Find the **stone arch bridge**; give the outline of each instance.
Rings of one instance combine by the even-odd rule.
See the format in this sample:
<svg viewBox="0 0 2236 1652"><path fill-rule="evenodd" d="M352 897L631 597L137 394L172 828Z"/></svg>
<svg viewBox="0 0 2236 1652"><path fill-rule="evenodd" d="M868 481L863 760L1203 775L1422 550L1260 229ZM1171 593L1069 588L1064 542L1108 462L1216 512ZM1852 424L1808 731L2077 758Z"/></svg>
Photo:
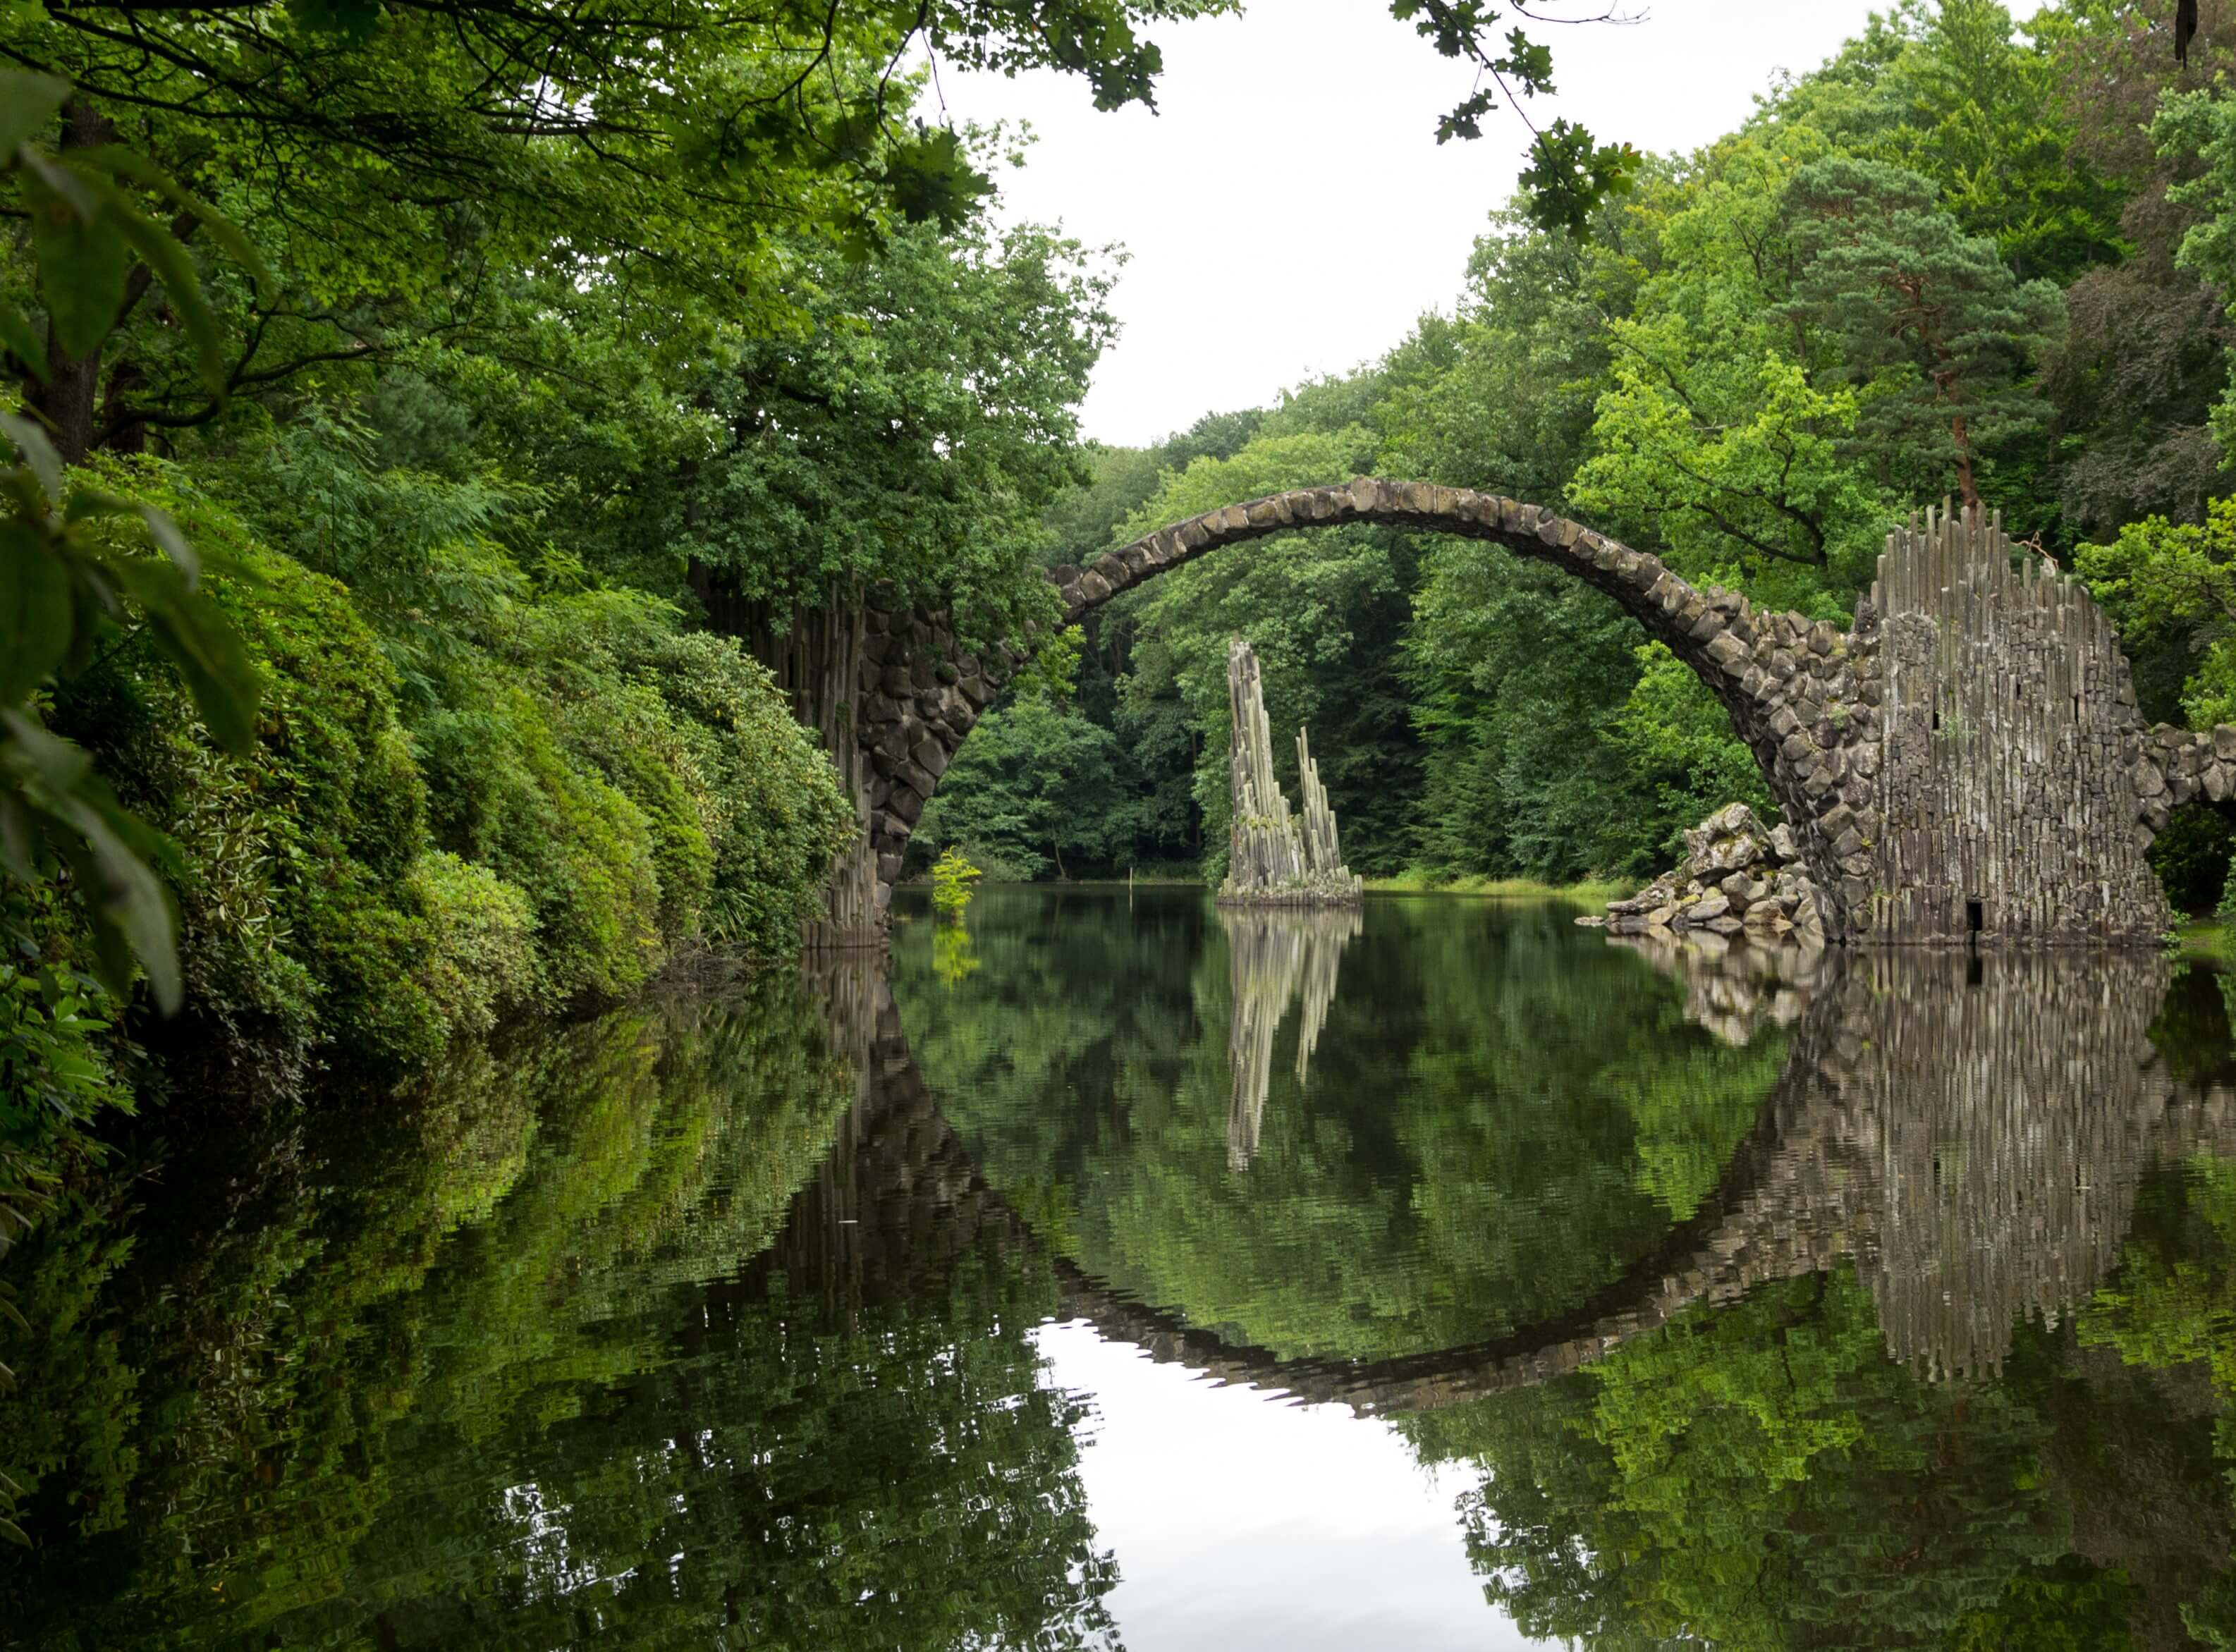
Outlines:
<svg viewBox="0 0 2236 1652"><path fill-rule="evenodd" d="M2148 1040L2172 973L2156 957L2115 973L2075 953L2021 953L1972 961L1960 956L1883 953L1818 955L1805 985L1742 981L1666 957L1662 967L1687 970L1698 1020L1730 1010L1733 991L1806 1004L1790 1030L1786 1063L1710 1196L1604 1287L1562 1317L1480 1343L1365 1363L1290 1358L1229 1339L1167 1307L1130 1300L1045 1245L983 1175L914 1063L885 973L867 962L814 968L839 1043L859 1073L857 1098L819 1177L797 1195L783 1234L760 1264L835 1297L884 1297L924 1290L977 1245L1022 1247L1047 1257L1058 1280L1061 1315L1215 1379L1376 1413L1434 1410L1568 1374L1700 1305L1731 1301L1764 1283L1852 1262L1874 1294L1890 1356L1939 1378L1999 1369L2021 1318L2056 1321L2086 1299L2117 1263L2143 1172L2197 1151L2236 1155L2236 1091L2179 1081Z"/></svg>
<svg viewBox="0 0 2236 1652"><path fill-rule="evenodd" d="M2200 736L2144 725L2111 627L2081 589L2014 558L1997 523L1931 514L1894 533L1851 629L1754 607L1740 594L1693 587L1659 561L1539 507L1468 490L1362 477L1345 485L1302 489L1205 512L1102 556L1088 568L1052 569L1066 625L1168 569L1221 550L1287 530L1365 522L1454 535L1556 568L1608 596L1687 664L1721 702L1794 834L1818 887L1828 937L1836 941L2154 944L2172 918L2142 853L2179 803L2236 793L2236 727ZM1029 655L1007 648L989 659L962 652L944 614L872 609L863 616L850 716L825 728L865 823L865 837L838 879L831 938L876 940L916 822L963 739Z"/></svg>

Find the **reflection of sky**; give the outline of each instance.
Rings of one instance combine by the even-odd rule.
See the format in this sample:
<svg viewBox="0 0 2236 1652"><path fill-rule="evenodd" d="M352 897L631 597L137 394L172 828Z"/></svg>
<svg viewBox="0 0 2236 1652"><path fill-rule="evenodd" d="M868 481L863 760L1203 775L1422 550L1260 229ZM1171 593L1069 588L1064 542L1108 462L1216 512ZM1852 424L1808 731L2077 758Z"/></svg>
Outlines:
<svg viewBox="0 0 2236 1652"><path fill-rule="evenodd" d="M1121 1580L1107 1602L1128 1651L1311 1652L1389 1648L1419 1652L1534 1646L1488 1603L1465 1557L1453 1500L1470 1483L1460 1472L1424 1471L1391 1428L1335 1406L1298 1406L1253 1389L1216 1386L1179 1365L1154 1365L1138 1348L1103 1341L1085 1324L1044 1326L1035 1335L1055 1385L1087 1396L1095 1409L1081 1468L1099 1547L1114 1552Z"/></svg>

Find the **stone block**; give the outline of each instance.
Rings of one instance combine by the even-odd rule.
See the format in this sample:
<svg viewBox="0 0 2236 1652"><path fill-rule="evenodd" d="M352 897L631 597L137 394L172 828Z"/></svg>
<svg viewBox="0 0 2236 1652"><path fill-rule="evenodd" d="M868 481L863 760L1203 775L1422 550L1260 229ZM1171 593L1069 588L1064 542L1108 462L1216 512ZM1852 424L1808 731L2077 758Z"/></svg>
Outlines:
<svg viewBox="0 0 2236 1652"><path fill-rule="evenodd" d="M1713 636L1705 650L1706 655L1729 674L1739 675L1746 670L1748 655L1745 644L1734 635L1726 631Z"/></svg>

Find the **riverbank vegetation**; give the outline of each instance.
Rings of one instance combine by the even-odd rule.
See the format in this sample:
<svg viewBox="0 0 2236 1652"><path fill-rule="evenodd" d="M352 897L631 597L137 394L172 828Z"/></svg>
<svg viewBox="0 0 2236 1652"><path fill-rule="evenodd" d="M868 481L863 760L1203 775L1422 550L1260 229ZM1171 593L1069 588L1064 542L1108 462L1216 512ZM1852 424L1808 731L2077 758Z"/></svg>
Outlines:
<svg viewBox="0 0 2236 1652"><path fill-rule="evenodd" d="M1694 579L1845 622L1891 516L1943 493L2003 508L2029 553L2083 576L2119 620L2147 715L2210 722L2236 707L2229 294L2236 289L2235 23L2213 8L2178 65L2160 6L2059 0L2018 26L1995 0L1904 3L1697 154L1640 159L1551 128L1516 202L1490 219L1455 300L1374 363L1134 450L1081 444L1075 411L1114 328L1108 258L985 209L1009 140L916 121L925 47L967 66L1068 69L1104 108L1151 98L1161 59L1140 27L1227 10L1221 0L709 13L690 3L575 15L340 3L190 14L101 1L0 17L9 118L0 128L7 506L0 589L0 1246L49 1197L98 1115L181 1093L296 1096L323 1070L392 1083L513 1020L612 1005L699 947L766 957L792 946L852 814L797 701L804 640L877 602L942 608L968 646L1048 635L1042 574L1208 506L1375 471L1512 493L1602 524ZM1718 707L1605 600L1542 569L1435 536L1351 525L1179 569L1056 638L957 754L912 846L926 863L954 847L995 878L1219 872L1227 806L1225 647L1239 631L1258 648L1274 721L1309 724L1353 865L1415 887L1635 879L1713 806L1769 800ZM2211 905L2226 879L2229 829L2200 813L2159 852L2181 905ZM1398 1L1438 49L1535 85L1542 55L1486 56L1482 10Z"/></svg>
<svg viewBox="0 0 2236 1652"><path fill-rule="evenodd" d="M1074 70L1106 107L1148 98L1159 57L1133 24L1220 9L1198 0L1036 8L1031 23L969 1L902 17L875 8L431 12L368 3L188 14L106 3L0 18L0 188L15 228L0 240L8 516L0 531L0 1250L51 1196L101 1112L184 1094L290 1098L322 1070L380 1084L411 1076L508 1021L610 1006L694 950L766 958L792 951L853 818L819 742L796 721L752 618L872 577L952 602L983 630L1012 631L1032 610L1039 513L1074 477L1072 412L1109 330L1102 279L1081 247L1029 224L996 229L983 210L1002 141L914 122L925 45L963 64Z"/></svg>

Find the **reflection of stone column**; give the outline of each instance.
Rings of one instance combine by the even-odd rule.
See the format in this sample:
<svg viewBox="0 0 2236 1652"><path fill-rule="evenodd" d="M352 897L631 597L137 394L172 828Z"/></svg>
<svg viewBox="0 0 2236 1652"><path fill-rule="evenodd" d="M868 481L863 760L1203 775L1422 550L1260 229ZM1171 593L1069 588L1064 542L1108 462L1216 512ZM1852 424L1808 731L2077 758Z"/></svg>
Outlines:
<svg viewBox="0 0 2236 1652"><path fill-rule="evenodd" d="M802 971L808 988L820 997L830 1024L832 1055L856 1069L856 1099L838 1124L828 1155L814 1177L795 1193L785 1228L753 1267L762 1274L781 1274L794 1292L819 1293L825 1310L842 1317L861 1304L902 1300L946 1275L959 1258L983 1241L1009 1242L1023 1232L1015 1216L985 1183L914 1061L894 998L885 960L876 954L814 954Z"/></svg>
<svg viewBox="0 0 2236 1652"><path fill-rule="evenodd" d="M1744 1283L1849 1254L1874 1296L1890 1355L1937 1378L1969 1378L2000 1369L2017 1320L2031 1315L2051 1324L2088 1295L2116 1264L2142 1168L2214 1135L2227 1111L2207 1102L2174 1106L2174 1083L2147 1037L2167 991L2168 967L2153 954L1998 953L1980 957L1909 951L1840 955L1787 949L1713 947L1617 939L1687 983L1687 1017L1728 1042L1743 1043L1766 1020L1799 1022L1785 1084L1796 1092L1775 1168L1733 1228Z"/></svg>
<svg viewBox="0 0 2236 1652"><path fill-rule="evenodd" d="M1858 1173L1876 1185L1876 1231L1858 1249L1858 1268L1872 1287L1891 1354L1937 1377L1970 1377L2000 1370L2016 1321L2032 1315L2052 1326L2066 1308L2086 1299L2117 1261L2141 1170L2161 1150L2174 1082L2147 1036L2167 988L2168 967L2154 958L2122 957L2114 970L2101 958L2023 952L1982 958L1978 980L1968 986L1968 959L1871 958L1858 968L1858 984L1875 997L1868 1041L1838 1087L1845 1109L1860 1125L1851 1139Z"/></svg>
<svg viewBox="0 0 2236 1652"><path fill-rule="evenodd" d="M1301 1086L1335 993L1341 951L1364 925L1357 911L1265 910L1240 911L1222 907L1219 916L1228 941L1232 992L1230 1040L1231 1093L1228 1148L1230 1166L1245 1169L1256 1153L1275 1038L1290 1004L1301 997L1302 1007L1295 1072Z"/></svg>

